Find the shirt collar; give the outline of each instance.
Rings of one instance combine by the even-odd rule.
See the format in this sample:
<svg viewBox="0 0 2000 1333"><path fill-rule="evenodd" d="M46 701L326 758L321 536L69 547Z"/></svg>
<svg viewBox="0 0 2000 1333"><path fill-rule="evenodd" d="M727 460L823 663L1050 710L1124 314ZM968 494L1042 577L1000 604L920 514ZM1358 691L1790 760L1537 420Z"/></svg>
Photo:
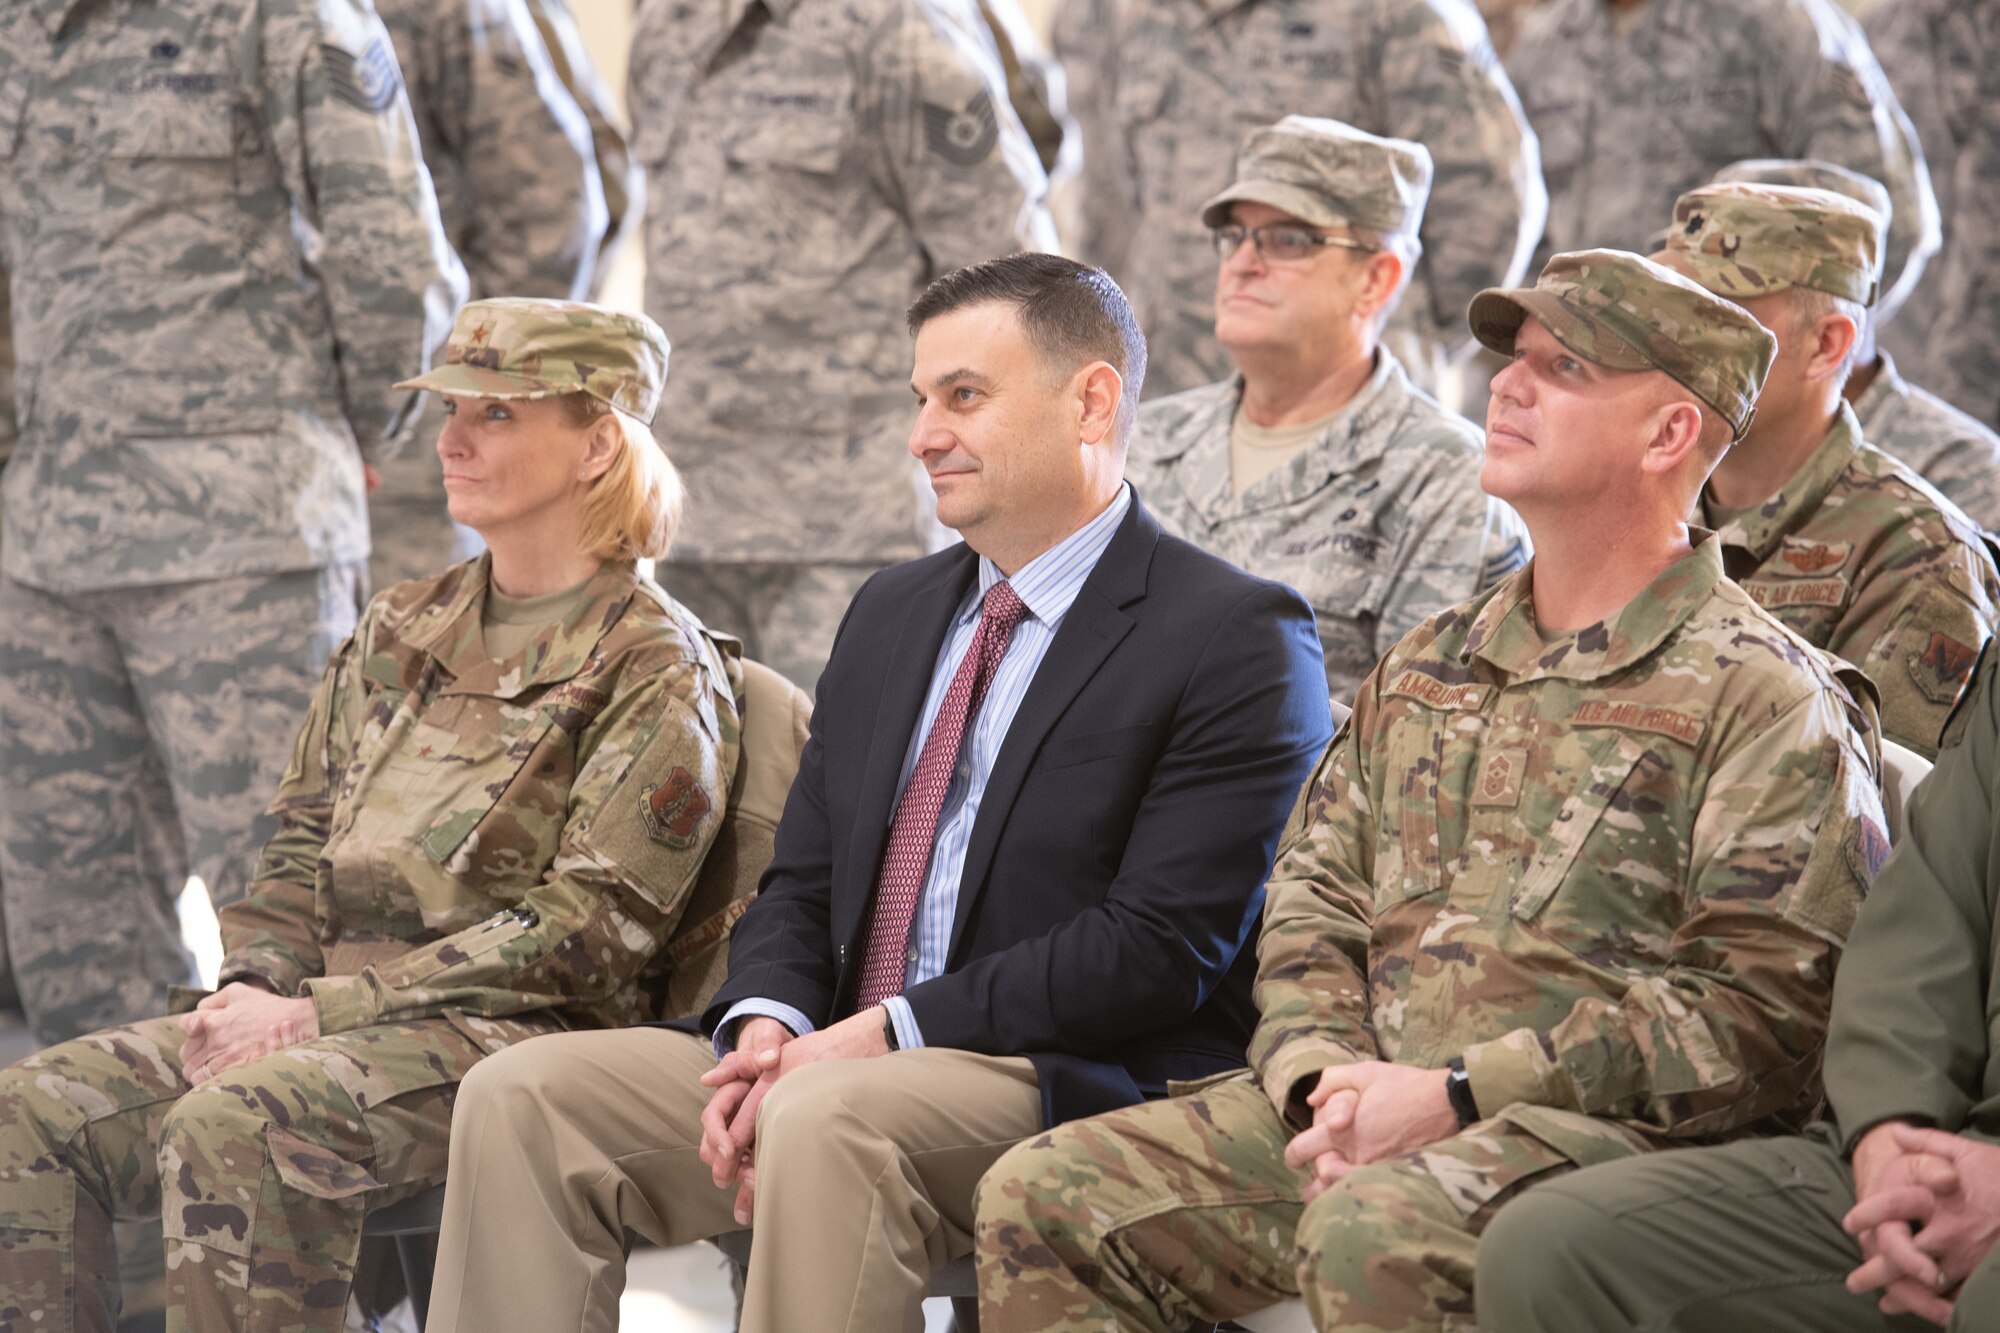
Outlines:
<svg viewBox="0 0 2000 1333"><path fill-rule="evenodd" d="M1776 495L1760 506L1738 516L1718 531L1725 545L1747 551L1759 565L1780 546L1784 537L1802 527L1816 512L1859 451L1862 437L1853 407L1843 402L1823 442ZM1701 516L1707 516L1708 493L1705 486L1700 507Z"/></svg>
<svg viewBox="0 0 2000 1333"><path fill-rule="evenodd" d="M1704 602L1723 577L1721 545L1708 530L1690 528L1693 550L1658 575L1639 595L1606 620L1570 633L1546 633L1536 624L1531 597L1533 564L1511 576L1479 612L1467 636L1464 658L1480 657L1519 682L1548 676L1586 682L1616 674L1651 654Z"/></svg>
<svg viewBox="0 0 2000 1333"><path fill-rule="evenodd" d="M1121 482L1117 496L1102 512L1048 550L1026 563L1007 581L1033 617L1054 631L1075 601L1083 585L1110 544L1131 504L1132 494L1129 484ZM977 595L961 617L979 612L987 592L1005 577L988 557L979 558Z"/></svg>
<svg viewBox="0 0 2000 1333"><path fill-rule="evenodd" d="M424 612L430 623L416 625L408 638L411 645L435 657L452 678L445 693L473 693L511 699L529 688L565 681L581 672L606 631L617 622L638 587L635 568L620 562L608 562L590 579L576 607L562 621L541 631L521 652L503 662L493 661L486 652L481 617L490 576L490 553L472 562L453 597L443 605Z"/></svg>

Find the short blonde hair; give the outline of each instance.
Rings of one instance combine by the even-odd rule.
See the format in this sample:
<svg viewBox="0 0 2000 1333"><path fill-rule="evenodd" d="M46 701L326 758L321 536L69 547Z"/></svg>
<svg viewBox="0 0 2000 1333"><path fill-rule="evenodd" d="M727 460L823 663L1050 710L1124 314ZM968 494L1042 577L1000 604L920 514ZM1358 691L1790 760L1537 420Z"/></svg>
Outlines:
<svg viewBox="0 0 2000 1333"><path fill-rule="evenodd" d="M686 493L680 475L646 425L585 392L562 395L573 423L588 427L609 412L619 428L621 445L609 468L595 480L583 501L581 533L582 546L593 556L607 561L663 558L668 553L680 523Z"/></svg>

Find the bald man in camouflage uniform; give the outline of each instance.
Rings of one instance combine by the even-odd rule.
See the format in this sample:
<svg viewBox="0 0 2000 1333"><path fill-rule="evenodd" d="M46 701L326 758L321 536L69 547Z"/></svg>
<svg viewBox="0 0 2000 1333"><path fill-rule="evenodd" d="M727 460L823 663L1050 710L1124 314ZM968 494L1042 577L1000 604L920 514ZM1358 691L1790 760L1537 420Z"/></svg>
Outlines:
<svg viewBox="0 0 2000 1333"><path fill-rule="evenodd" d="M1692 190L1676 203L1664 261L1719 295L1739 302L1778 336L1780 348L1750 432L1718 466L1702 495L1697 519L1717 532L1729 575L1800 637L1862 668L1880 693L1883 734L1929 758L1945 718L2000 617L2000 577L1975 524L1903 465L1866 442L1853 409L1840 398L1859 322L1874 299L1883 219L1864 205L1830 191L1736 183Z"/></svg>
<svg viewBox="0 0 2000 1333"><path fill-rule="evenodd" d="M1842 394L1853 407L1867 441L1917 472L1988 532L2000 531L2000 434L1905 378L1897 361L1877 341L1888 333L1879 311L1869 311L1862 323L1853 369ZM1888 218L1892 205L1882 184L1829 162L1762 159L1735 163L1718 173L1715 183L1745 182L1827 189L1864 203Z"/></svg>
<svg viewBox="0 0 2000 1333"><path fill-rule="evenodd" d="M1437 166L1436 195L1422 233L1426 257L1388 337L1428 384L1432 363L1466 343L1462 320L1465 303L1481 287L1518 281L1541 228L1546 204L1531 133L1471 0L1161 0L1144 4L1120 0L1111 52L1117 64L1117 120L1129 146L1137 205L1133 239L1118 275L1144 322L1152 354L1147 384L1154 395L1210 384L1230 372L1227 355L1214 339L1210 255L1199 219L1199 204L1229 183L1234 155L1245 130L1293 114L1322 116L1425 145Z"/></svg>
<svg viewBox="0 0 2000 1333"><path fill-rule="evenodd" d="M1910 293L1940 241L1937 205L1912 131L1856 25L1826 0L1554 0L1532 14L1507 60L1540 143L1551 205L1541 255L1585 245L1641 246L1670 212L1674 199L1734 161L1760 157L1813 158L1838 163L1886 184L1894 203L1882 307L1892 312Z"/></svg>
<svg viewBox="0 0 2000 1333"><path fill-rule="evenodd" d="M1297 587L1314 607L1331 693L1348 701L1381 655L1424 619L1492 585L1527 562L1528 539L1517 515L1478 487L1482 440L1476 428L1412 385L1395 355L1377 340L1407 281L1432 180L1432 160L1421 145L1369 135L1337 122L1294 116L1247 136L1233 185L1206 203L1201 214L1224 248L1213 300L1218 338L1238 363L1231 379L1145 404L1126 471L1165 527L1253 572ZM1285 239L1304 251L1287 259L1276 251Z"/></svg>
<svg viewBox="0 0 2000 1333"><path fill-rule="evenodd" d="M609 220L590 122L559 75L527 0L373 0L395 46L447 236L467 268L471 297L522 296L580 300L590 295ZM369 498L373 543L370 567L375 587L435 574L482 549L475 533L450 519L435 443L442 426L442 408L433 402L420 421L412 446L380 468L381 485Z"/></svg>
<svg viewBox="0 0 2000 1333"><path fill-rule="evenodd" d="M746 652L810 689L824 664L840 619L861 583L884 564L922 554L934 528L928 491L906 448L912 418L904 310L934 276L1015 249L1054 249L1043 169L1011 108L994 45L973 0L646 0L638 16L629 75L637 152L648 173L646 307L674 338L677 359L664 406L662 437L689 482L690 520L661 579L708 622L743 637Z"/></svg>
<svg viewBox="0 0 2000 1333"><path fill-rule="evenodd" d="M284 746L328 652L355 623L369 550L362 468L402 442L413 399L384 388L440 341L465 280L441 230L387 34L365 0L44 0L0 9L0 242L22 358L16 394L21 442L5 474L5 558L0 560L0 859L15 972L37 1036L49 1042L151 1011L163 985L190 975L173 903L143 869L131 791L157 752L193 867L220 906L241 897L270 823L261 809L284 764Z"/></svg>
<svg viewBox="0 0 2000 1333"><path fill-rule="evenodd" d="M1064 1126L1009 1151L981 1182L977 1237L984 1333L1183 1328L1303 1294L1318 1329L1406 1331L1469 1327L1475 1236L1523 1190L1589 1163L1802 1123L1813 1112L1835 960L1886 840L1867 713L1825 658L1813 653L1724 577L1717 540L1683 522L1704 474L1747 420L1775 344L1746 313L1634 255L1599 251L1556 257L1532 290L1482 292L1470 312L1479 340L1514 361L1495 379L1484 482L1519 508L1536 539L1536 562L1487 594L1426 620L1372 674L1302 798L1266 892L1250 1071L1196 1092Z"/></svg>

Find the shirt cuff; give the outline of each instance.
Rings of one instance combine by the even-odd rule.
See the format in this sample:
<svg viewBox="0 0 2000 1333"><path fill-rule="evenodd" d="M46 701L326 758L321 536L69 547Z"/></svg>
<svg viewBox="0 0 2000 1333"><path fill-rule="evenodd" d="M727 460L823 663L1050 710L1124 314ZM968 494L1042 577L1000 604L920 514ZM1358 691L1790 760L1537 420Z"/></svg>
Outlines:
<svg viewBox="0 0 2000 1333"><path fill-rule="evenodd" d="M1589 1113L1574 1096L1566 1095L1568 1081L1559 1063L1545 1055L1536 1032L1518 1028L1492 1040L1469 1046L1462 1052L1473 1096L1483 1116L1489 1117L1508 1105L1523 1104Z"/></svg>
<svg viewBox="0 0 2000 1333"><path fill-rule="evenodd" d="M768 1017L782 1023L796 1036L806 1036L815 1030L813 1023L799 1010L777 1001L759 998L750 998L737 1003L728 1010L716 1027L713 1038L713 1045L718 1061L735 1047L735 1025L739 1020L752 1017Z"/></svg>
<svg viewBox="0 0 2000 1333"><path fill-rule="evenodd" d="M905 1050L921 1049L924 1045L922 1034L914 1013L906 998L900 995L887 997L882 1003L893 1025L899 1048Z"/></svg>
<svg viewBox="0 0 2000 1333"><path fill-rule="evenodd" d="M313 1000L320 1032L323 1036L370 1026L380 1021L380 1006L375 992L365 977L350 976L335 978L311 978L302 983L301 992Z"/></svg>

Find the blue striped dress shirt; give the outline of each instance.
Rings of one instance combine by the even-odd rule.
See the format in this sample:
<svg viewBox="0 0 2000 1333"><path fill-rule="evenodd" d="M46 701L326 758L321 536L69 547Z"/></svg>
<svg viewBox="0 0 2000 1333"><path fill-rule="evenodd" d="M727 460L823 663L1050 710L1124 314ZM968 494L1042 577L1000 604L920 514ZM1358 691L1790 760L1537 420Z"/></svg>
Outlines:
<svg viewBox="0 0 2000 1333"><path fill-rule="evenodd" d="M1018 570L1008 582L1028 610L1015 631L965 740L942 808L925 882L912 924L905 986L932 979L944 971L960 889L964 860L992 767L1013 720L1063 620L1132 504L1129 485L1121 485L1118 495L1099 515ZM986 592L1004 577L990 559L980 557L977 580L955 614L935 665L922 713L908 745L897 788L898 799L911 774L951 682L976 633ZM793 1007L766 999L749 999L732 1006L717 1029L718 1054L736 1019L757 1015L773 1017L801 1036L813 1030L813 1023ZM908 1001L897 995L885 1001L901 1047L915 1050L924 1042Z"/></svg>

